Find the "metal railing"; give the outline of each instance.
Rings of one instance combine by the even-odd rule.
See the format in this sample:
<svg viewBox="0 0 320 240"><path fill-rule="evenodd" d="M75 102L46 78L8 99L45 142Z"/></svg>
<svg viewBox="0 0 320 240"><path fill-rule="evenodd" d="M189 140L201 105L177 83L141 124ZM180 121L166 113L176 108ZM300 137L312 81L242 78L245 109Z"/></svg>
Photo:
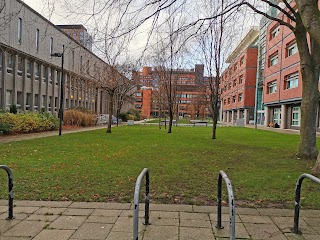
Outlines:
<svg viewBox="0 0 320 240"><path fill-rule="evenodd" d="M8 217L5 219L10 220L14 218L13 215L13 176L12 172L10 168L4 165L0 165L0 169L4 169L7 173L8 177Z"/></svg>
<svg viewBox="0 0 320 240"><path fill-rule="evenodd" d="M134 196L134 210L133 229L133 240L138 240L139 228L139 199L141 187L141 183L144 176L146 176L146 185L145 204L145 220L144 224L149 226L149 201L150 203L149 196L149 189L150 185L149 172L148 168L144 168L143 170L138 177L136 182Z"/></svg>
<svg viewBox="0 0 320 240"><path fill-rule="evenodd" d="M300 234L301 232L299 229L299 223L300 205L300 199L301 189L302 183L305 178L308 178L313 181L319 184L320 184L320 179L312 175L308 174L305 173L305 174L300 175L298 179L296 184L295 195L295 200L294 219L294 225L292 231L296 234Z"/></svg>
<svg viewBox="0 0 320 240"><path fill-rule="evenodd" d="M217 224L216 228L221 229L225 228L221 225L222 218L221 220L222 210L222 178L225 182L227 187L228 195L229 208L230 228L230 238L231 240L235 240L235 212L234 197L231 182L228 177L224 172L225 171L220 170L219 172L218 183L218 205L217 220Z"/></svg>

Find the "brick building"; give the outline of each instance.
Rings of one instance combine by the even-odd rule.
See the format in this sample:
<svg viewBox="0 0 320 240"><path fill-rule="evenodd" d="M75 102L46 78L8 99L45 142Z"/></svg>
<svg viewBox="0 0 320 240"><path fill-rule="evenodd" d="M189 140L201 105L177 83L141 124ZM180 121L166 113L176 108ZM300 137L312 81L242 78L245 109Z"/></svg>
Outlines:
<svg viewBox="0 0 320 240"><path fill-rule="evenodd" d="M88 34L87 29L82 25L55 25L59 28L64 31L67 35L75 40L83 46L92 51L92 45L93 43L92 36Z"/></svg>
<svg viewBox="0 0 320 240"><path fill-rule="evenodd" d="M195 118L196 117L207 117L209 114L208 103L205 94L205 90L206 78L203 76L204 72L204 65L200 64L196 64L194 69L174 69L172 72L172 79L173 83L176 87L176 101L177 99L176 113L180 118L187 117ZM138 88L136 95L135 109L140 110L142 117L158 117L160 113L160 108L157 99L159 96L162 78L163 74L168 74L170 70L162 70L158 67L150 68L152 67L143 67L142 71L138 72L135 72L135 77Z"/></svg>
<svg viewBox="0 0 320 240"><path fill-rule="evenodd" d="M221 90L221 105L220 114L223 122L234 123L238 119L244 119L245 123L247 124L254 119L255 93L257 66L257 59L258 51L257 42L259 34L259 29L256 27L251 29L241 42L231 54L228 58L226 62L229 63L229 67L222 73L220 86Z"/></svg>
<svg viewBox="0 0 320 240"><path fill-rule="evenodd" d="M277 124L282 128L286 128L299 129L301 115L300 108L302 96L302 82L300 70L300 60L297 46L294 35L290 29L284 26L280 26L277 22L271 22L267 28L267 38L265 48L265 60L263 98L263 102L265 109L265 124L267 127L270 123ZM284 17L284 20L290 22L289 18ZM282 18L281 14L276 17ZM294 2L290 3L294 6Z"/></svg>

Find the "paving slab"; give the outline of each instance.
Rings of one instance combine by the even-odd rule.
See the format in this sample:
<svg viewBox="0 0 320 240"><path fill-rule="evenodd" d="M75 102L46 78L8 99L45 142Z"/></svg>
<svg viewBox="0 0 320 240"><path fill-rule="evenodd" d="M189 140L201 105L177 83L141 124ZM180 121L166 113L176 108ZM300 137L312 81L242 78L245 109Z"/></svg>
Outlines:
<svg viewBox="0 0 320 240"><path fill-rule="evenodd" d="M150 217L156 218L167 219L177 219L179 218L179 214L178 212L174 212L158 211L151 211L150 213ZM142 217L144 216L143 214ZM143 213L144 215L144 212Z"/></svg>
<svg viewBox="0 0 320 240"><path fill-rule="evenodd" d="M14 213L14 219L19 220L23 220L25 219L30 215L25 213L21 213L19 214L20 213L15 213L15 210ZM0 215L0 219L3 220L5 220L8 216L8 214L6 213L4 213Z"/></svg>
<svg viewBox="0 0 320 240"><path fill-rule="evenodd" d="M149 221L151 225L169 226L179 226L179 219L175 218L170 219L168 218L155 218L151 217Z"/></svg>
<svg viewBox="0 0 320 240"><path fill-rule="evenodd" d="M38 221L51 222L58 218L60 216L58 215L45 215L33 214L26 218L27 221Z"/></svg>
<svg viewBox="0 0 320 240"><path fill-rule="evenodd" d="M7 236L11 236L30 237L34 237L44 229L47 224L46 222L42 221L21 221L21 222L15 225L15 226L11 228L2 235Z"/></svg>
<svg viewBox="0 0 320 240"><path fill-rule="evenodd" d="M193 212L206 213L217 213L217 206L201 206L193 205ZM223 210L228 211L228 209L227 208L223 208Z"/></svg>
<svg viewBox="0 0 320 240"><path fill-rule="evenodd" d="M228 214L221 214L221 221L224 222L229 222L230 220L230 215ZM217 221L217 214L210 214L209 216L211 220L211 221L216 223ZM237 222L241 222L241 220L239 216L240 215L235 215L235 221Z"/></svg>
<svg viewBox="0 0 320 240"><path fill-rule="evenodd" d="M222 237L229 238L230 236L229 223L226 223L226 221L223 225L224 228L223 229L219 229L215 227L217 225L214 223L212 223L212 228L216 237L224 238ZM245 224L240 223L236 223L236 238L242 238L246 239L250 238L249 234L246 229L244 225Z"/></svg>
<svg viewBox="0 0 320 240"><path fill-rule="evenodd" d="M282 232L285 232L290 233L292 228L293 228L293 224L294 222L292 217L271 217L272 220ZM304 220L300 218L299 221L299 229L302 233L307 234L316 234L315 230L305 222L304 221Z"/></svg>
<svg viewBox="0 0 320 240"><path fill-rule="evenodd" d="M211 229L204 229L185 227L180 227L180 240L200 240L198 239L205 240L210 240L214 239L214 235Z"/></svg>
<svg viewBox="0 0 320 240"><path fill-rule="evenodd" d="M192 205L183 205L165 204L150 204L150 210L153 211L166 211L171 212L169 211L177 212L175 211L182 212L192 212L193 208Z"/></svg>
<svg viewBox="0 0 320 240"><path fill-rule="evenodd" d="M210 219L209 220L209 216L208 214L200 213L195 213L181 212L180 215L180 219L187 219L198 220L202 220L209 221Z"/></svg>
<svg viewBox="0 0 320 240"><path fill-rule="evenodd" d="M293 217L294 215L294 210L288 209L282 209L266 208L257 208L257 211L261 214L259 215L272 216L288 216Z"/></svg>
<svg viewBox="0 0 320 240"><path fill-rule="evenodd" d="M144 234L144 240L178 240L179 238L179 231L178 227L174 226L157 226L152 225L148 226Z"/></svg>
<svg viewBox="0 0 320 240"><path fill-rule="evenodd" d="M0 240L29 240L32 238L28 237L16 237L2 236L0 234Z"/></svg>
<svg viewBox="0 0 320 240"><path fill-rule="evenodd" d="M92 209L96 208L109 209L113 209L118 210L116 209L122 210L126 210L130 209L131 205L131 203L111 203L93 202L74 202L68 207L71 208L92 208Z"/></svg>
<svg viewBox="0 0 320 240"><path fill-rule="evenodd" d="M55 207L60 208L67 207L73 202L69 201L33 201L19 200L15 200L14 203L16 206L33 207ZM1 201L0 204L1 206Z"/></svg>
<svg viewBox="0 0 320 240"><path fill-rule="evenodd" d="M201 228L211 228L211 223L212 222L203 220L187 219L181 219L180 222L180 226L184 227Z"/></svg>
<svg viewBox="0 0 320 240"><path fill-rule="evenodd" d="M282 233L278 227L274 224L262 224L248 223L244 223L244 225L247 231L253 240L254 239L277 239L281 240L283 239L285 240L286 238Z"/></svg>
<svg viewBox="0 0 320 240"><path fill-rule="evenodd" d="M87 218L86 216L60 216L48 226L50 227L48 228L60 229L75 230L79 228L80 226Z"/></svg>
<svg viewBox="0 0 320 240"><path fill-rule="evenodd" d="M258 210L255 208L236 208L235 213L239 215L260 215Z"/></svg>
<svg viewBox="0 0 320 240"><path fill-rule="evenodd" d="M124 210L113 210L99 209L95 209L92 213L91 215L96 216L104 216L115 217L119 217ZM124 211L130 211L132 215L133 213L133 211L127 210Z"/></svg>
<svg viewBox="0 0 320 240"><path fill-rule="evenodd" d="M272 224L273 222L269 216L265 216L257 215L259 216L253 215L241 215L239 216L242 222L249 223L267 223Z"/></svg>
<svg viewBox="0 0 320 240"><path fill-rule="evenodd" d="M113 225L109 224L99 223L83 223L78 229L72 236L71 239L75 238L76 239L85 239L90 240L88 239L101 240L105 240L108 235Z"/></svg>
<svg viewBox="0 0 320 240"><path fill-rule="evenodd" d="M14 208L14 213L17 214L22 213L27 214L31 214L35 212L40 208L38 207L21 207L17 206L15 207Z"/></svg>
<svg viewBox="0 0 320 240"><path fill-rule="evenodd" d="M67 240L74 234L75 230L66 230L48 229L44 229L32 240L51 240L56 239L63 240Z"/></svg>
<svg viewBox="0 0 320 240"><path fill-rule="evenodd" d="M34 214L45 215L61 215L65 210L66 212L67 208L53 207L42 207L33 213L36 213Z"/></svg>
<svg viewBox="0 0 320 240"><path fill-rule="evenodd" d="M62 213L62 215L73 216L87 216L91 215L92 212L93 214L94 209L84 209L70 208L72 209L68 209Z"/></svg>
<svg viewBox="0 0 320 240"><path fill-rule="evenodd" d="M15 219L11 220L0 220L0 236L6 231L14 226L20 222L22 220L18 220Z"/></svg>
<svg viewBox="0 0 320 240"><path fill-rule="evenodd" d="M114 225L112 229L112 231L125 232L133 233L133 218L127 217L119 217ZM145 226L141 223L143 223L142 219L139 219L139 233Z"/></svg>
<svg viewBox="0 0 320 240"><path fill-rule="evenodd" d="M6 206L0 206L0 213L4 213L8 211L8 207Z"/></svg>
<svg viewBox="0 0 320 240"><path fill-rule="evenodd" d="M85 222L100 223L104 223L113 224L117 221L118 217L114 217L102 216L89 216L86 220Z"/></svg>
<svg viewBox="0 0 320 240"><path fill-rule="evenodd" d="M129 240L133 238L133 234L132 233L124 232L115 232L111 231L106 239L107 240ZM139 233L139 239L143 239L143 233Z"/></svg>

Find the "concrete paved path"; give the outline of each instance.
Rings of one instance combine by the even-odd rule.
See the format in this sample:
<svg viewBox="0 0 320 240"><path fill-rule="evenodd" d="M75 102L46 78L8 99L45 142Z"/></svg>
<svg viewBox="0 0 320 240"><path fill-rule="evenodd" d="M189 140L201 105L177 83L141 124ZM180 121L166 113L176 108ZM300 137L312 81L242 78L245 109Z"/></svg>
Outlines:
<svg viewBox="0 0 320 240"><path fill-rule="evenodd" d="M132 204L85 202L24 201L15 201L14 214L15 220L4 220L7 216L7 200L0 200L0 240L26 240L30 239L39 240L65 240L70 239L87 240L91 239L112 240L125 240L132 239L133 219L133 213ZM139 239L148 240L195 240L229 239L228 208L223 208L222 218L225 228L220 230L216 229L216 207L212 206L177 205L150 204L150 226L142 225L144 212L140 211L139 231L140 235ZM293 210L284 209L256 208L236 208L236 233L237 239L309 239L320 240L320 210L301 210L300 226L302 231L302 235L294 235L290 230L293 224ZM140 204L141 210L144 204Z"/></svg>

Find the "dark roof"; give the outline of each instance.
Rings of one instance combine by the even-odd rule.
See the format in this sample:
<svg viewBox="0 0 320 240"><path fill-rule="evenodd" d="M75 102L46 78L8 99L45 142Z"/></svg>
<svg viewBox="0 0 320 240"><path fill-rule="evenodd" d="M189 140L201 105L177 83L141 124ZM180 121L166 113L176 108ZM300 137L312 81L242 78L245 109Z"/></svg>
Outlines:
<svg viewBox="0 0 320 240"><path fill-rule="evenodd" d="M55 25L58 27L62 29L83 29L87 31L87 30L83 25L79 24L74 24L76 25Z"/></svg>

